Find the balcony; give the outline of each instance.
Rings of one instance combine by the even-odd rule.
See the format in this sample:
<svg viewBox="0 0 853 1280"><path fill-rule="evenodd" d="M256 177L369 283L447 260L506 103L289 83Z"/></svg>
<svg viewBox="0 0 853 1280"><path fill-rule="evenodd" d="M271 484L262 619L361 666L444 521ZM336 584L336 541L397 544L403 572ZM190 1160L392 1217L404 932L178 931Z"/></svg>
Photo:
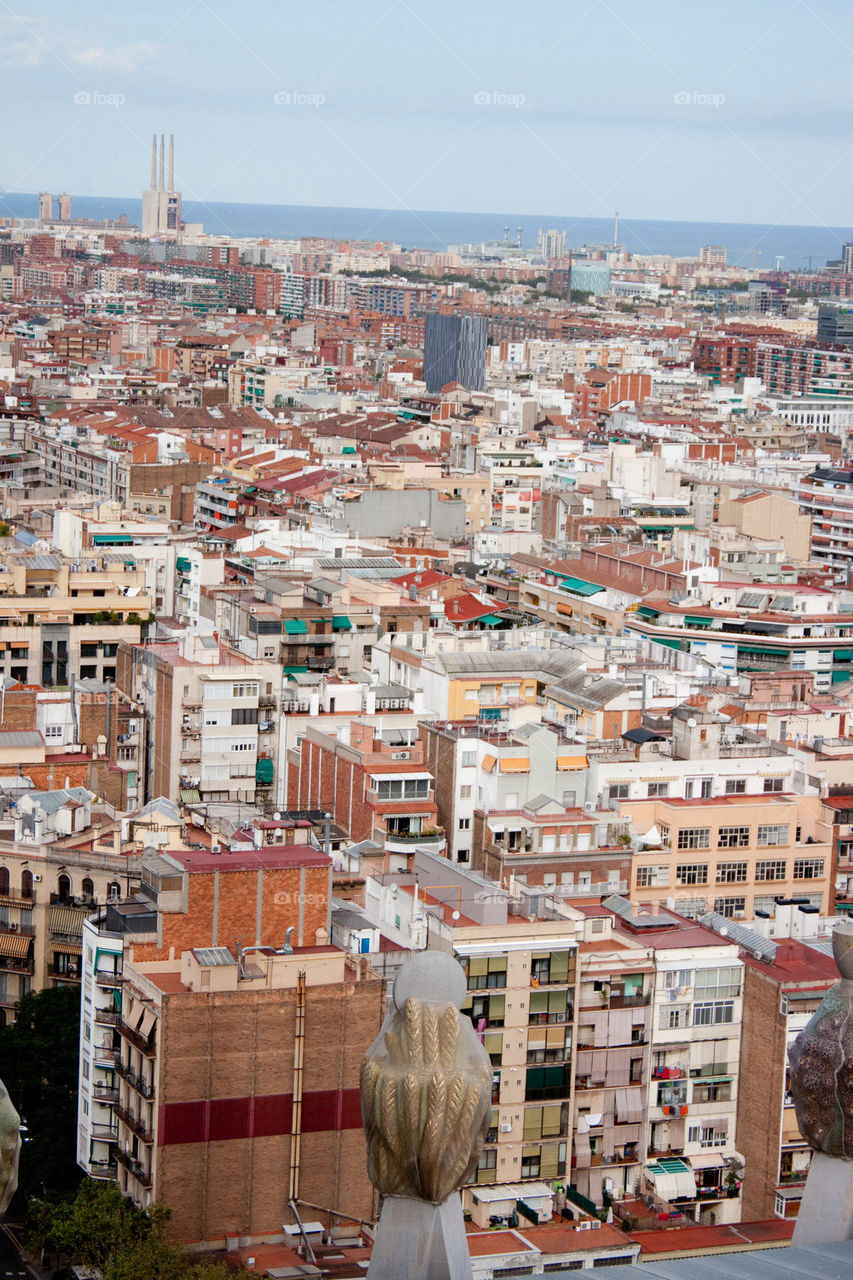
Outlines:
<svg viewBox="0 0 853 1280"><path fill-rule="evenodd" d="M141 1186L148 1188L152 1187L152 1179L150 1174L143 1164L128 1153L117 1147L115 1155L117 1160L130 1173Z"/></svg>
<svg viewBox="0 0 853 1280"><path fill-rule="evenodd" d="M94 972L95 982L100 986L112 989L121 987L123 981L122 974L113 970L99 969Z"/></svg>
<svg viewBox="0 0 853 1280"><path fill-rule="evenodd" d="M145 1081L135 1073L121 1060L120 1056L116 1055L113 1064L118 1075L146 1100L154 1099L155 1091L153 1085Z"/></svg>
<svg viewBox="0 0 853 1280"><path fill-rule="evenodd" d="M9 973L19 973L29 975L34 973L34 959L22 959L6 956L0 956L0 972Z"/></svg>
<svg viewBox="0 0 853 1280"><path fill-rule="evenodd" d="M100 1009L96 1008L93 1012L93 1019L96 1024L116 1027L121 1019L119 1015L114 1009Z"/></svg>
<svg viewBox="0 0 853 1280"><path fill-rule="evenodd" d="M385 831L383 839L386 850L390 852L409 852L415 848L433 849L437 851L444 847L445 837L443 832L428 829L422 833L417 833L401 831Z"/></svg>
<svg viewBox="0 0 853 1280"><path fill-rule="evenodd" d="M96 1180L110 1180L115 1181L117 1178L117 1167L115 1163L110 1161L96 1161L90 1159L87 1164L87 1170L90 1177Z"/></svg>
<svg viewBox="0 0 853 1280"><path fill-rule="evenodd" d="M138 1049L140 1052L149 1057L153 1057L156 1051L155 1047L149 1038L142 1035L119 1018L117 1025L120 1034Z"/></svg>
<svg viewBox="0 0 853 1280"><path fill-rule="evenodd" d="M92 1087L93 1097L95 1101L100 1102L106 1105L113 1105L119 1102L119 1089L115 1086L94 1083Z"/></svg>
<svg viewBox="0 0 853 1280"><path fill-rule="evenodd" d="M137 1135L141 1140L147 1144L153 1144L154 1139L153 1134L138 1116L121 1105L116 1105L115 1110L115 1115Z"/></svg>
<svg viewBox="0 0 853 1280"><path fill-rule="evenodd" d="M92 1123L91 1134L93 1139L98 1141L113 1142L117 1141L118 1135L118 1131L116 1126L96 1123Z"/></svg>

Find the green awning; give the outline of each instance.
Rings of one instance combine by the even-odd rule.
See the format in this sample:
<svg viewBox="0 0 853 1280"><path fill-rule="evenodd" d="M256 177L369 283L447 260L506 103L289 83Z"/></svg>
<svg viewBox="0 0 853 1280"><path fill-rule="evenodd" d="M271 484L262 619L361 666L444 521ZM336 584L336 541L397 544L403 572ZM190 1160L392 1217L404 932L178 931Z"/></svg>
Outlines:
<svg viewBox="0 0 853 1280"><path fill-rule="evenodd" d="M485 626L490 627L501 625L503 620L495 615L489 614L483 616L478 619L478 623Z"/></svg>
<svg viewBox="0 0 853 1280"><path fill-rule="evenodd" d="M674 638L653 636L655 637L649 637L655 643L677 650L681 650L681 641Z"/></svg>
<svg viewBox="0 0 853 1280"><path fill-rule="evenodd" d="M502 719L502 713L500 708L481 708L478 713L478 718L485 720Z"/></svg>
<svg viewBox="0 0 853 1280"><path fill-rule="evenodd" d="M699 627L710 627L713 620L707 617L691 616L685 616L685 622L688 624Z"/></svg>
<svg viewBox="0 0 853 1280"><path fill-rule="evenodd" d="M343 446L341 450L342 454L356 454L357 450L354 446Z"/></svg>
<svg viewBox="0 0 853 1280"><path fill-rule="evenodd" d="M176 557L176 568L178 572L185 573L189 573L191 570L191 561L185 557Z"/></svg>
<svg viewBox="0 0 853 1280"><path fill-rule="evenodd" d="M200 791L196 788L181 788L179 792L180 802L187 805L192 804L197 804L201 802Z"/></svg>
<svg viewBox="0 0 853 1280"><path fill-rule="evenodd" d="M116 533L114 534L95 534L93 537L93 544L97 546L120 545L133 545L133 539L131 535L127 534Z"/></svg>
<svg viewBox="0 0 853 1280"><path fill-rule="evenodd" d="M835 684L849 681L853 673L848 669L841 669L832 671L832 683Z"/></svg>
<svg viewBox="0 0 853 1280"><path fill-rule="evenodd" d="M257 486L249 486L243 491L247 494L251 494L257 492Z"/></svg>
<svg viewBox="0 0 853 1280"><path fill-rule="evenodd" d="M660 610L654 608L650 606L642 605L636 611L638 614L646 618L655 619L660 615Z"/></svg>
<svg viewBox="0 0 853 1280"><path fill-rule="evenodd" d="M773 647L739 644L737 647L738 653L771 656L788 658L790 654L790 649L781 649Z"/></svg>
<svg viewBox="0 0 853 1280"><path fill-rule="evenodd" d="M834 660L837 662L849 662L853 661L853 650L846 649L838 650L838 649L834 651Z"/></svg>
<svg viewBox="0 0 853 1280"><path fill-rule="evenodd" d="M286 675L301 674L307 673L307 665L290 665L288 666L283 666L283 673Z"/></svg>
<svg viewBox="0 0 853 1280"><path fill-rule="evenodd" d="M272 785L274 774L274 761L270 758L259 758L256 763L256 772L255 779L257 784L264 785Z"/></svg>
<svg viewBox="0 0 853 1280"><path fill-rule="evenodd" d="M562 589L571 591L581 595L588 596L595 594L604 590L602 586L590 583L574 577L566 577L561 581L560 585Z"/></svg>
<svg viewBox="0 0 853 1280"><path fill-rule="evenodd" d="M307 624L305 619L285 619L285 632L290 635L307 634Z"/></svg>
<svg viewBox="0 0 853 1280"><path fill-rule="evenodd" d="M338 616L333 616L332 623L333 631L347 631L353 629L353 625L349 617L345 615L340 615Z"/></svg>

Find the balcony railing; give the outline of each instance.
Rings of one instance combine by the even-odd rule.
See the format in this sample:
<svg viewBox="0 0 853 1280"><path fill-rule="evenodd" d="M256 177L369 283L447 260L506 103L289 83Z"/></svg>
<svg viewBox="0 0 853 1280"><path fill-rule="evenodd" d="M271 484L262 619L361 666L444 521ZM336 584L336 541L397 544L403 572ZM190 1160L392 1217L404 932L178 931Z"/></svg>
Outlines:
<svg viewBox="0 0 853 1280"><path fill-rule="evenodd" d="M144 1143L151 1144L154 1140L153 1135L149 1128L145 1125L139 1117L121 1105L115 1105L115 1115L135 1133Z"/></svg>
<svg viewBox="0 0 853 1280"><path fill-rule="evenodd" d="M133 1177L144 1187L150 1188L152 1184L152 1180L151 1175L142 1163L120 1148L116 1148L116 1160L130 1172Z"/></svg>
<svg viewBox="0 0 853 1280"><path fill-rule="evenodd" d="M114 1162L108 1161L97 1161L89 1159L87 1166L89 1176L97 1180L117 1180L117 1166Z"/></svg>
<svg viewBox="0 0 853 1280"><path fill-rule="evenodd" d="M128 1040L142 1053L147 1056L154 1056L155 1052L155 1045L151 1043L150 1039L142 1035L119 1018L117 1025L119 1031L122 1036Z"/></svg>
<svg viewBox="0 0 853 1280"><path fill-rule="evenodd" d="M117 1087L98 1084L93 1084L93 1098L97 1101L105 1104L112 1105L116 1104L119 1100L119 1090Z"/></svg>
<svg viewBox="0 0 853 1280"><path fill-rule="evenodd" d="M115 1010L101 1009L96 1008L93 1012L93 1019L96 1024L110 1026L117 1026L120 1020L120 1016Z"/></svg>
<svg viewBox="0 0 853 1280"><path fill-rule="evenodd" d="M122 974L111 970L106 970L96 969L94 973L94 977L97 984L106 987L116 988L122 985L123 979Z"/></svg>
<svg viewBox="0 0 853 1280"><path fill-rule="evenodd" d="M117 1141L118 1133L117 1127L110 1125L106 1125L94 1123L91 1131L93 1139L101 1141L113 1142Z"/></svg>
<svg viewBox="0 0 853 1280"><path fill-rule="evenodd" d="M153 1085L145 1081L128 1067L118 1056L114 1062L116 1073L132 1087L135 1091L148 1100L154 1099L155 1091Z"/></svg>

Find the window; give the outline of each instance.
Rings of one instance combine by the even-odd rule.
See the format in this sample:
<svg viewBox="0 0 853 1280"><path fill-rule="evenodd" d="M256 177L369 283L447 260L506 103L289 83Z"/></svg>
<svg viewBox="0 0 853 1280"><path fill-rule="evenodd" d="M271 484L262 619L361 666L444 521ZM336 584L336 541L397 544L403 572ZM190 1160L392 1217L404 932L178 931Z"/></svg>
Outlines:
<svg viewBox="0 0 853 1280"><path fill-rule="evenodd" d="M737 779L727 779L725 782L725 795L740 794L746 794L746 779Z"/></svg>
<svg viewBox="0 0 853 1280"><path fill-rule="evenodd" d="M758 847L764 847L787 844L789 837L789 829L787 824L783 825L758 825L757 842Z"/></svg>
<svg viewBox="0 0 853 1280"><path fill-rule="evenodd" d="M121 896L121 885L117 882L109 882L107 893L108 900L113 901L118 901Z"/></svg>
<svg viewBox="0 0 853 1280"><path fill-rule="evenodd" d="M750 838L750 827L721 827L719 830L717 843L719 848L739 848L748 847Z"/></svg>
<svg viewBox="0 0 853 1280"><path fill-rule="evenodd" d="M90 899L94 897L94 884L91 878L85 877L82 882L81 889L82 894Z"/></svg>
<svg viewBox="0 0 853 1280"><path fill-rule="evenodd" d="M21 872L21 897L33 899L33 873L27 869Z"/></svg>
<svg viewBox="0 0 853 1280"><path fill-rule="evenodd" d="M695 974L695 993L697 999L710 999L734 998L740 994L742 970L740 966L728 966L714 969L698 969Z"/></svg>
<svg viewBox="0 0 853 1280"><path fill-rule="evenodd" d="M461 754L461 767L474 767L476 764L476 751L463 751Z"/></svg>
<svg viewBox="0 0 853 1280"><path fill-rule="evenodd" d="M716 878L718 884L725 883L745 883L747 880L747 868L748 864L745 862L725 862L718 864Z"/></svg>
<svg viewBox="0 0 853 1280"><path fill-rule="evenodd" d="M47 725L44 729L44 734L45 738L61 738L63 734L63 730L61 725Z"/></svg>
<svg viewBox="0 0 853 1280"><path fill-rule="evenodd" d="M507 959L504 955L496 957L472 957L467 964L468 990L479 990L493 988L506 988Z"/></svg>
<svg viewBox="0 0 853 1280"><path fill-rule="evenodd" d="M690 1005L669 1005L661 1009L659 1024L660 1030L680 1029L687 1028L690 1024Z"/></svg>
<svg viewBox="0 0 853 1280"><path fill-rule="evenodd" d="M428 799L430 779L412 779L386 778L384 779L375 779L376 792L378 800L409 800Z"/></svg>
<svg viewBox="0 0 853 1280"><path fill-rule="evenodd" d="M258 707L244 707L231 709L231 725L237 725L254 724L258 723Z"/></svg>
<svg viewBox="0 0 853 1280"><path fill-rule="evenodd" d="M630 784L627 782L622 782L618 783L611 783L609 786L609 797L611 801L616 800L628 799L630 794Z"/></svg>
<svg viewBox="0 0 853 1280"><path fill-rule="evenodd" d="M468 799L472 798L472 791L473 789L471 785L465 785L460 787L459 795L461 799Z"/></svg>
<svg viewBox="0 0 853 1280"><path fill-rule="evenodd" d="M471 820L469 817L459 818L458 824L459 830L469 830L471 825Z"/></svg>
<svg viewBox="0 0 853 1280"><path fill-rule="evenodd" d="M824 858L798 858L794 860L793 879L815 879L822 878L824 874Z"/></svg>
<svg viewBox="0 0 853 1280"><path fill-rule="evenodd" d="M787 862L785 859L762 860L756 863L755 876L755 881L770 881L783 880L787 878Z"/></svg>
<svg viewBox="0 0 853 1280"><path fill-rule="evenodd" d="M763 784L763 791L766 793L779 793L783 791L783 778L765 778Z"/></svg>
<svg viewBox="0 0 853 1280"><path fill-rule="evenodd" d="M466 849L459 848L456 855L458 863L466 863L470 861L470 848L464 848Z"/></svg>
<svg viewBox="0 0 853 1280"><path fill-rule="evenodd" d="M715 899L714 910L718 913L729 918L740 918L745 914L746 902L745 897L726 897Z"/></svg>
<svg viewBox="0 0 853 1280"><path fill-rule="evenodd" d="M699 884L706 884L708 881L708 863L700 864L680 864L676 866L676 884L684 885Z"/></svg>
<svg viewBox="0 0 853 1280"><path fill-rule="evenodd" d="M710 828L684 828L679 830L677 840L677 849L705 849L710 847Z"/></svg>
<svg viewBox="0 0 853 1280"><path fill-rule="evenodd" d="M661 843L665 846L670 846L670 840L671 830L669 826L663 823L657 823L661 838Z"/></svg>
<svg viewBox="0 0 853 1280"><path fill-rule="evenodd" d="M647 789L647 798L664 798L668 796L669 792L669 782L649 782Z"/></svg>
<svg viewBox="0 0 853 1280"><path fill-rule="evenodd" d="M766 916L771 918L775 917L776 907L775 897L768 895L755 895L753 899L753 909L756 914L760 912Z"/></svg>
<svg viewBox="0 0 853 1280"><path fill-rule="evenodd" d="M665 971L664 976L664 987L668 990L691 987L693 983L693 974L692 970L680 970L678 971Z"/></svg>
<svg viewBox="0 0 853 1280"><path fill-rule="evenodd" d="M697 1143L702 1147L725 1147L727 1140L727 1130L717 1130L712 1126L691 1125L688 1129L688 1142Z"/></svg>
<svg viewBox="0 0 853 1280"><path fill-rule="evenodd" d="M718 1001L693 1004L693 1026L708 1026L732 1023L734 1019L733 1014L733 1001Z"/></svg>
<svg viewBox="0 0 853 1280"><path fill-rule="evenodd" d="M667 886L669 879L669 867L665 865L663 866L642 866L637 868L636 883L638 887L660 886Z"/></svg>
<svg viewBox="0 0 853 1280"><path fill-rule="evenodd" d="M62 874L58 877L57 886L57 895L60 900L66 900L70 898L71 894L71 881L69 876Z"/></svg>
<svg viewBox="0 0 853 1280"><path fill-rule="evenodd" d="M235 698L250 697L258 697L258 684L254 682L233 684L231 696Z"/></svg>
<svg viewBox="0 0 853 1280"><path fill-rule="evenodd" d="M10 896L10 874L8 868L4 867L0 867L0 895L5 896Z"/></svg>

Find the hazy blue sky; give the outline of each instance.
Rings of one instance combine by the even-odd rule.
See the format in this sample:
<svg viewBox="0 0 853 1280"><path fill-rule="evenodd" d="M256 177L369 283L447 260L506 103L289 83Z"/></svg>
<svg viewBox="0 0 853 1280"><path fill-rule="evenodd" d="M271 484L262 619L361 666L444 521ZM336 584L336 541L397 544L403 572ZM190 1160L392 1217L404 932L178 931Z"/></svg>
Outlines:
<svg viewBox="0 0 853 1280"><path fill-rule="evenodd" d="M479 3L475 0L255 0L146 0L139 4L12 2L0 8L0 80L6 125L0 150L0 188L136 196L148 180L151 133L175 131L177 185L186 199L606 216L618 207L626 217L847 225L853 205L853 7L848 0L718 0L713 4L689 0L577 0Z"/></svg>

